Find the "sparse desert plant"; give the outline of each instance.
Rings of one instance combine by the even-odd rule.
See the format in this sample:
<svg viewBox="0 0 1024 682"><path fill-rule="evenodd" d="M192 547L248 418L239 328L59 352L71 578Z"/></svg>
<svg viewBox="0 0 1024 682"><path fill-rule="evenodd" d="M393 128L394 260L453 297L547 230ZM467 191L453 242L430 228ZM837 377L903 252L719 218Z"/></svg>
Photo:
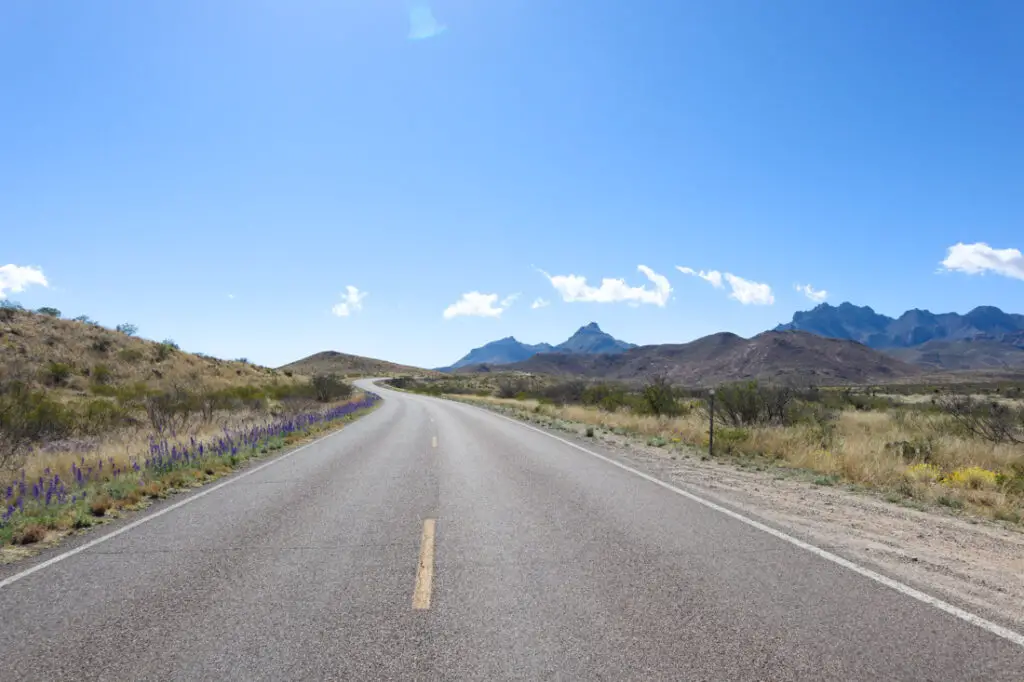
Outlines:
<svg viewBox="0 0 1024 682"><path fill-rule="evenodd" d="M929 483L939 481L942 476L942 472L936 465L924 462L920 462L907 468L904 473L905 477L915 482L925 482Z"/></svg>
<svg viewBox="0 0 1024 682"><path fill-rule="evenodd" d="M969 489L974 490L985 490L994 489L997 484L997 473L977 466L957 468L941 481L952 487Z"/></svg>
<svg viewBox="0 0 1024 682"><path fill-rule="evenodd" d="M44 315L55 318L60 318L62 314L60 310L52 307L42 307L36 310L36 312L41 315Z"/></svg>
<svg viewBox="0 0 1024 682"><path fill-rule="evenodd" d="M317 374L312 377L311 382L315 393L316 399L320 402L328 402L346 399L352 395L354 388L335 375L331 374Z"/></svg>
<svg viewBox="0 0 1024 682"><path fill-rule="evenodd" d="M646 413L658 416L677 416L682 410L674 388L667 378L659 375L650 379L643 389L642 394L643 406Z"/></svg>
<svg viewBox="0 0 1024 682"><path fill-rule="evenodd" d="M61 362L50 362L44 372L44 383L50 386L58 386L66 383L73 373L73 369L69 364Z"/></svg>
<svg viewBox="0 0 1024 682"><path fill-rule="evenodd" d="M135 363L139 361L143 358L143 354L140 350L133 348L125 348L118 352L117 357L122 361L128 363Z"/></svg>
<svg viewBox="0 0 1024 682"><path fill-rule="evenodd" d="M134 336L138 333L138 328L136 325L129 323L123 323L117 325L115 329L119 332L125 334L129 336Z"/></svg>
<svg viewBox="0 0 1024 682"><path fill-rule="evenodd" d="M951 394L941 398L940 405L945 411L964 431L986 440L996 443L1007 443L1024 444L1024 409L994 400L984 401L977 401L969 395L959 394Z"/></svg>

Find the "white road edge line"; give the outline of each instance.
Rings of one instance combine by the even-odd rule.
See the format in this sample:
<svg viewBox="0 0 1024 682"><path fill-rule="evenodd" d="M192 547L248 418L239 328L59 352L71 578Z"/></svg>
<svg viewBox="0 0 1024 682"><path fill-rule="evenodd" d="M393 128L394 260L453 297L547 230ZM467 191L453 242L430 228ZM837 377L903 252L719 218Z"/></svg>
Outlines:
<svg viewBox="0 0 1024 682"><path fill-rule="evenodd" d="M879 573L736 512L697 495L676 487L664 481L555 435L517 420L484 408L460 402L459 403L513 423L546 436L595 457L704 506L726 515L747 525L780 539L892 589L900 593L938 609L1024 648L1024 635L990 621Z"/></svg>
<svg viewBox="0 0 1024 682"><path fill-rule="evenodd" d="M242 472L228 480L200 490L186 498L136 520L105 535L100 536L64 553L60 554L0 581L0 590L26 577L93 547L201 498L264 469L279 463L318 443L343 432L343 430L337 430L260 465Z"/></svg>

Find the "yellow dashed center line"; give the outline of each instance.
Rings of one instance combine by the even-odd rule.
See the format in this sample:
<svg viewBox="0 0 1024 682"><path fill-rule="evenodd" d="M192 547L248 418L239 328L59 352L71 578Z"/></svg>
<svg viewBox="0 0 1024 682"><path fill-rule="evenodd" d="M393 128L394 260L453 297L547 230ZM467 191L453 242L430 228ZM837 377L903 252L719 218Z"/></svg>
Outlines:
<svg viewBox="0 0 1024 682"><path fill-rule="evenodd" d="M412 601L412 608L418 610L429 609L431 601L434 553L435 519L425 519L423 525L418 571Z"/></svg>

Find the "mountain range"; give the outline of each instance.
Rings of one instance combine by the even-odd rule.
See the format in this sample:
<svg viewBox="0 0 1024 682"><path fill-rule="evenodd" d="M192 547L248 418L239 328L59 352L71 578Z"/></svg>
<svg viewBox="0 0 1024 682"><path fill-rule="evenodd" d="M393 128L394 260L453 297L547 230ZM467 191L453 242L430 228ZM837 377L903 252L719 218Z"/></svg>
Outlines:
<svg viewBox="0 0 1024 682"><path fill-rule="evenodd" d="M683 344L664 344L636 347L620 353L608 354L562 353L538 353L523 361L497 367L474 365L455 370L461 373L497 371L516 371L539 374L586 377L637 383L655 375L663 376L675 383L690 386L713 386L724 382L753 379L809 384L875 383L919 375L922 369L886 354L850 340L831 339L800 331L768 331L748 339L726 332L714 334Z"/></svg>
<svg viewBox="0 0 1024 682"><path fill-rule="evenodd" d="M569 339L557 345L542 343L533 345L523 343L511 336L494 341L472 350L461 359L440 371L447 371L475 365L500 365L516 363L526 360L540 353L569 353L593 355L605 355L618 354L637 346L617 339L601 330L597 323L592 322L577 330Z"/></svg>
<svg viewBox="0 0 1024 682"><path fill-rule="evenodd" d="M870 307L843 303L837 306L822 303L811 310L795 313L791 322L777 326L774 331L803 331L825 337L855 341L908 362L930 368L950 370L1012 368L1024 368L1024 315L1006 313L996 307L980 306L963 315L956 313L938 313L917 309L909 310L896 319L877 313Z"/></svg>

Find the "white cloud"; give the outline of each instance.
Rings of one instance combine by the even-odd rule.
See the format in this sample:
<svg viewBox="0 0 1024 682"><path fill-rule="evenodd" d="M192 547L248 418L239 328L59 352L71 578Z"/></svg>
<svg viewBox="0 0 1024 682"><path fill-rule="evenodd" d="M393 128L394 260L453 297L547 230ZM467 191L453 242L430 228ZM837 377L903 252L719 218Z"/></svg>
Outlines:
<svg viewBox="0 0 1024 682"><path fill-rule="evenodd" d="M828 293L826 290L816 290L809 284L804 285L795 285L796 291L803 293L807 298L815 302L822 302L826 300Z"/></svg>
<svg viewBox="0 0 1024 682"><path fill-rule="evenodd" d="M231 293L228 293L227 296L228 299L232 299L232 301L235 297L235 295Z"/></svg>
<svg viewBox="0 0 1024 682"><path fill-rule="evenodd" d="M500 306L503 309L507 308L510 306L520 297L521 293L514 293L507 296L501 301Z"/></svg>
<svg viewBox="0 0 1024 682"><path fill-rule="evenodd" d="M1024 255L1020 250L1012 248L1000 249L994 249L985 243L980 242L972 244L959 243L948 248L948 254L941 264L947 271L956 271L968 274L982 274L988 271L1007 277L1024 280Z"/></svg>
<svg viewBox="0 0 1024 682"><path fill-rule="evenodd" d="M706 273L703 271L696 271L691 268L677 266L677 269L682 273L699 277L711 283L716 288L722 288L723 284L722 279L722 275L719 271L713 270Z"/></svg>
<svg viewBox="0 0 1024 682"><path fill-rule="evenodd" d="M12 264L0 266L0 299L5 299L8 292L17 293L23 292L27 287L36 285L48 288L49 284L41 268L34 266L19 266Z"/></svg>
<svg viewBox="0 0 1024 682"><path fill-rule="evenodd" d="M361 292L356 286L348 285L345 293L341 294L342 301L334 305L332 309L333 314L340 317L347 317L352 313L361 311L363 307L363 300L369 294L366 292Z"/></svg>
<svg viewBox="0 0 1024 682"><path fill-rule="evenodd" d="M429 6L425 4L418 4L410 9L409 15L410 27L408 39L419 40L428 39L436 36L444 32L447 27L436 20Z"/></svg>
<svg viewBox="0 0 1024 682"><path fill-rule="evenodd" d="M540 271L546 276L565 302L589 302L604 303L625 302L635 306L642 304L651 304L663 307L668 301L672 290L667 278L655 272L645 265L639 265L637 269L653 284L653 289L646 286L632 287L628 286L623 279L603 278L600 287L594 287L587 284L585 277L571 274L552 276L546 272Z"/></svg>
<svg viewBox="0 0 1024 682"><path fill-rule="evenodd" d="M531 309L538 309L549 306L550 302L542 298L536 298L531 305Z"/></svg>
<svg viewBox="0 0 1024 682"><path fill-rule="evenodd" d="M758 305L770 305L774 303L774 297L769 285L746 280L730 273L724 273L725 278L732 290L729 296L745 305L751 304Z"/></svg>
<svg viewBox="0 0 1024 682"><path fill-rule="evenodd" d="M507 306L518 295L507 297L497 306L499 294L486 294L473 291L463 294L459 300L446 308L443 313L444 319L450 319L461 316L491 317L499 318Z"/></svg>
<svg viewBox="0 0 1024 682"><path fill-rule="evenodd" d="M745 305L770 305L774 303L774 297L770 285L747 280L728 272L722 273L714 269L707 272L694 270L688 267L676 266L681 273L702 278L710 283L716 288L723 288L724 284L728 284L730 291L729 297Z"/></svg>

